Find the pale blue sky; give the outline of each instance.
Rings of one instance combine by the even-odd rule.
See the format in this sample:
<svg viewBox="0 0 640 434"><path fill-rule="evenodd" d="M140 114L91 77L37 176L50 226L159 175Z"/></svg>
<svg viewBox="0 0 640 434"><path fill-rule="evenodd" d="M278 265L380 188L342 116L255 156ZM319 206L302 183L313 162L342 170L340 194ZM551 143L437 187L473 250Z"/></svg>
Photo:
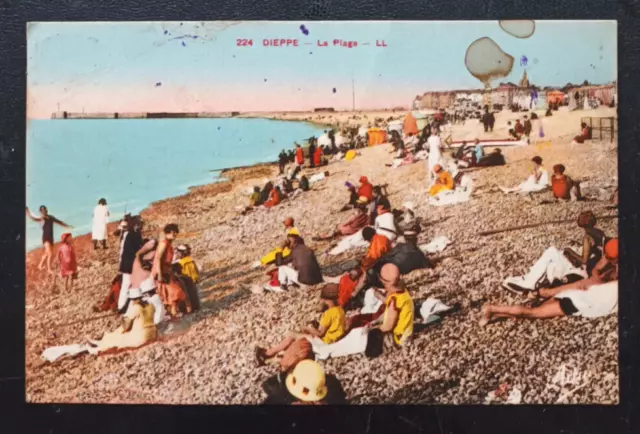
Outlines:
<svg viewBox="0 0 640 434"><path fill-rule="evenodd" d="M131 104L126 98L134 87L142 104L157 105L158 99L177 98L172 92L189 92L189 104L197 105L193 96L216 88L216 93L208 97L207 107L224 109L237 94L240 110L252 110L251 102L273 97L273 91L306 95L311 107L322 103L349 107L351 103L351 78L355 78L358 100L367 106L375 103L375 95L382 95L381 106L402 103L408 105L414 96L428 90L441 90L455 88L480 88L482 84L465 69L464 56L469 43L487 35L516 59L512 74L502 81L518 81L524 71L518 61L525 54L529 61L528 72L532 83L540 86L582 82L604 83L617 79L617 27L614 21L537 21L534 35L526 39L515 38L502 30L496 21L476 22L242 22L226 27L225 23L33 23L28 28L28 78L30 110L49 113L56 110L56 102L62 101L62 109L75 110L81 106L117 105L119 100ZM293 38L315 45L286 48L263 48L262 38ZM332 40L337 38L372 43L358 48L315 47L317 40ZM236 38L253 39L254 47L236 47ZM303 96L290 101L296 110L306 100ZM388 48L375 48L375 40L384 40ZM306 37L298 28L303 23L310 34ZM197 35L197 39L172 39L186 35ZM240 95L248 92L255 94L251 101Z"/></svg>

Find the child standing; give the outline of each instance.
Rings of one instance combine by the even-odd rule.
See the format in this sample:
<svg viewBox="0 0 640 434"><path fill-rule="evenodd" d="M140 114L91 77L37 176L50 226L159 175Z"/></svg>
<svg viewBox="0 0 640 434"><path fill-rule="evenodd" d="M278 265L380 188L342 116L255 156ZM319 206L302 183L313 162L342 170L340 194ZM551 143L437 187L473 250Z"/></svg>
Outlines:
<svg viewBox="0 0 640 434"><path fill-rule="evenodd" d="M77 263L75 253L72 244L72 237L70 233L65 233L61 236L62 244L58 250L58 259L60 267L60 272L63 279L66 291L73 288L73 281L77 279Z"/></svg>
<svg viewBox="0 0 640 434"><path fill-rule="evenodd" d="M191 250L189 245L183 244L178 246L176 250L178 260L177 262L180 266L181 274L190 278L194 282L192 283L197 283L199 279L199 270L196 263L191 256Z"/></svg>

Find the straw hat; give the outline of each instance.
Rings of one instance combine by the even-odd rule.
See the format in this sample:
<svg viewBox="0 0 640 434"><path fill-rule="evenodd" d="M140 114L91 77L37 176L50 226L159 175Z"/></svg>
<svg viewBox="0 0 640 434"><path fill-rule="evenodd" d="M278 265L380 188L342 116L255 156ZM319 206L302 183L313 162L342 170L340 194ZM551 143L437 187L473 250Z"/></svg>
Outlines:
<svg viewBox="0 0 640 434"><path fill-rule="evenodd" d="M364 197L365 196L361 196L357 199L356 203L360 205L364 205L368 204L369 201L368 198Z"/></svg>
<svg viewBox="0 0 640 434"><path fill-rule="evenodd" d="M128 298L131 299L137 299L142 297L142 292L140 288L130 288L129 291Z"/></svg>
<svg viewBox="0 0 640 434"><path fill-rule="evenodd" d="M322 368L317 362L310 360L303 360L297 364L292 373L287 376L285 384L288 390L294 397L306 402L321 401L327 394L325 374Z"/></svg>

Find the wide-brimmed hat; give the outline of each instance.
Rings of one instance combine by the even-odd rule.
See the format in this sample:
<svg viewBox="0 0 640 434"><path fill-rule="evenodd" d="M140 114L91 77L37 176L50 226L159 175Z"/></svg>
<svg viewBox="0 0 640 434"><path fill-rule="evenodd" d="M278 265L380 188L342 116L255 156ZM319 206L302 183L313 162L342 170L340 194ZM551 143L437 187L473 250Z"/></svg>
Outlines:
<svg viewBox="0 0 640 434"><path fill-rule="evenodd" d="M190 247L186 244L181 244L175 249L182 253L188 252L190 251Z"/></svg>
<svg viewBox="0 0 640 434"><path fill-rule="evenodd" d="M320 297L323 299L334 300L338 298L339 290L339 285L334 283L328 283L321 289L321 293Z"/></svg>
<svg viewBox="0 0 640 434"><path fill-rule="evenodd" d="M285 382L288 391L295 397L302 401L309 402L319 401L325 398L327 394L326 379L325 374L322 368L317 362L310 360L303 360L297 364L292 373L288 375Z"/></svg>
<svg viewBox="0 0 640 434"><path fill-rule="evenodd" d="M365 205L369 203L369 202L368 198L364 196L360 196L357 200L356 203L360 205Z"/></svg>
<svg viewBox="0 0 640 434"><path fill-rule="evenodd" d="M128 294L128 298L131 299L137 299L142 297L142 292L140 288L130 288Z"/></svg>

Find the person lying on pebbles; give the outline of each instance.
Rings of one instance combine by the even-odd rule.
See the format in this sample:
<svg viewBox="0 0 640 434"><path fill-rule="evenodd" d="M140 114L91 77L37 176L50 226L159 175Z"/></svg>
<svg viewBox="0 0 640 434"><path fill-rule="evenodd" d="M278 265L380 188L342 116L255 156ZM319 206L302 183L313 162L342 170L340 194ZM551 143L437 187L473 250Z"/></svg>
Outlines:
<svg viewBox="0 0 640 434"><path fill-rule="evenodd" d="M322 241L331 240L338 237L345 236L349 236L355 234L369 224L369 216L365 209L365 205L367 202L366 198L361 197L354 208L354 211L344 223L338 224L335 230L331 233L318 235L312 238L313 241Z"/></svg>
<svg viewBox="0 0 640 434"><path fill-rule="evenodd" d="M569 284L554 288L538 290L536 295L543 298L549 298L543 304L537 307L487 305L483 306L480 324L482 327L495 319L502 318L526 318L533 319L563 316L576 315L592 318L609 315L617 309L618 295L618 238L607 241L604 256L594 269L592 277Z"/></svg>
<svg viewBox="0 0 640 434"><path fill-rule="evenodd" d="M320 296L320 304L319 308L324 311L317 325L311 323L303 328L301 332L290 332L287 337L275 346L267 349L260 347L256 347L255 353L257 366L262 366L268 358L269 359L286 350L298 339L306 339L312 346L314 353L318 352L318 348L335 342L344 336L346 327L346 318L344 310L338 303L338 286L334 284L328 284L323 287Z"/></svg>
<svg viewBox="0 0 640 434"><path fill-rule="evenodd" d="M595 227L597 221L595 215L590 211L586 211L579 214L577 221L578 226L586 230L583 239L582 255L567 247L562 251L552 246L548 248L525 276L507 278L502 285L507 290L520 293L534 290L538 287L543 285L554 286L558 282L567 282L572 279L581 280L592 274L593 270L602 258L602 252L604 248L605 233Z"/></svg>

